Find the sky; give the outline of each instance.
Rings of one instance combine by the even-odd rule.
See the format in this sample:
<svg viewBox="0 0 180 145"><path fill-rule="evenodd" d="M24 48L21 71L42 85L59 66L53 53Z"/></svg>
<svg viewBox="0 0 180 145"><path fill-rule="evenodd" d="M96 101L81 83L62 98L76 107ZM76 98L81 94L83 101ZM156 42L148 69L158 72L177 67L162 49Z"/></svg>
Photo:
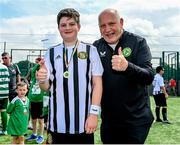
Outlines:
<svg viewBox="0 0 180 145"><path fill-rule="evenodd" d="M162 51L180 51L180 0L0 0L0 52L1 54L4 50L10 53L12 52L13 61L17 62L21 60L32 59L37 55L39 55L40 51L29 51L29 49L40 49L42 54L44 54L45 50L51 46L61 43L62 41L57 28L56 16L61 9L70 7L75 9L80 12L81 29L78 36L79 39L85 42L91 43L100 38L100 35L98 25L98 14L103 10L107 8L113 8L118 10L120 15L124 20L124 29L131 32L138 34L146 39L151 50L153 57L162 57ZM24 50L17 50L22 49Z"/></svg>

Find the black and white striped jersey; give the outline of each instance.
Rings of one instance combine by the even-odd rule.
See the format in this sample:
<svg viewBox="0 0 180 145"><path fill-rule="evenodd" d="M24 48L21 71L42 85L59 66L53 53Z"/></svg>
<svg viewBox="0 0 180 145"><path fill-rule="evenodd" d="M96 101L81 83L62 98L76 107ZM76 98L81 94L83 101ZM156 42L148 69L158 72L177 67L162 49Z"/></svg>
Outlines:
<svg viewBox="0 0 180 145"><path fill-rule="evenodd" d="M72 134L81 133L85 131L84 129L85 121L89 112L91 101L91 93L92 89L91 86L91 82L92 76L102 76L103 68L96 47L82 42L80 42L71 60L70 59L72 55L74 46L68 47L65 52L63 43L55 47L48 50L45 56L45 63L48 70L48 77L52 83L50 88L51 96L50 94L49 113L49 127L50 131L61 133L68 133ZM70 61L68 69L69 77L67 78L64 77L64 73L67 68L65 64L65 58L64 60L65 54L68 61ZM50 55L50 50L54 52ZM54 59L50 59L50 56Z"/></svg>

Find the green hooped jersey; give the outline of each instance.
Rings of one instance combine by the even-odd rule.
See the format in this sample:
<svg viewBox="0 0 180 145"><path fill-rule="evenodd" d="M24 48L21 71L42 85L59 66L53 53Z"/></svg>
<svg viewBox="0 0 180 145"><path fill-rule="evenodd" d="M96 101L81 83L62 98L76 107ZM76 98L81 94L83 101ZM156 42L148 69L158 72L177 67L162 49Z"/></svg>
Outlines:
<svg viewBox="0 0 180 145"><path fill-rule="evenodd" d="M49 96L49 94L48 94L49 92L46 92L40 89L38 81L36 79L36 71L39 70L40 66L41 65L37 64L32 68L31 73L31 83L28 95L28 99L29 98L31 102L43 102L43 96Z"/></svg>
<svg viewBox="0 0 180 145"><path fill-rule="evenodd" d="M0 63L0 99L7 98L8 98L9 92L9 72L7 67Z"/></svg>

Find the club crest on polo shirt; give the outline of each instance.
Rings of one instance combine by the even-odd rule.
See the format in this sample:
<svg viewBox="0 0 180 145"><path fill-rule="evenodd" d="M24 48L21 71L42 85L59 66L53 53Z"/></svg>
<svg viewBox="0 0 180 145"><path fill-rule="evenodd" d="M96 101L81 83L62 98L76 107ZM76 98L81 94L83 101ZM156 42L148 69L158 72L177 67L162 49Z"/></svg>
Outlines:
<svg viewBox="0 0 180 145"><path fill-rule="evenodd" d="M78 53L78 58L83 59L87 59L88 56L86 52L82 51Z"/></svg>
<svg viewBox="0 0 180 145"><path fill-rule="evenodd" d="M122 52L124 56L125 57L126 57L130 56L132 52L131 48L127 47L125 47L122 51Z"/></svg>

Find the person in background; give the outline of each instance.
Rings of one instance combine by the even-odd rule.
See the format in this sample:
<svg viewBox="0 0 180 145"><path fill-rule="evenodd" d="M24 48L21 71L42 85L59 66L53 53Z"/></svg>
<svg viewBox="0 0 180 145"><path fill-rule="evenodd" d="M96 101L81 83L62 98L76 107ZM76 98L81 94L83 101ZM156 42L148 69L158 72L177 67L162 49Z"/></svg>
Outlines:
<svg viewBox="0 0 180 145"><path fill-rule="evenodd" d="M28 72L26 76L25 77L26 82L28 82L28 87L30 88L30 86L32 82L31 76L32 77L33 77L32 72L33 67L31 67ZM33 129L31 121L31 112L29 118L29 122L28 129L34 130ZM41 61L41 57L37 57L35 60L35 65L39 63ZM28 95L30 90L30 89L29 89L27 93Z"/></svg>
<svg viewBox="0 0 180 145"><path fill-rule="evenodd" d="M147 86L152 83L154 73L152 68L151 61L151 53L145 39L135 34L129 32L123 29L123 20L115 9L104 9L99 15L98 19L100 32L102 37L94 42L94 46L96 46L98 50L103 66L104 70L103 77L103 92L101 104L102 111L101 114L102 123L101 124L101 139L104 144L143 144L148 134L150 128L153 121L153 117L152 112L150 108L150 101L147 90Z"/></svg>
<svg viewBox="0 0 180 145"><path fill-rule="evenodd" d="M40 64L41 58L37 58L36 61L36 65L32 68L31 73L31 82L29 91L28 96L28 97L30 101L30 109L32 121L33 130L33 134L30 137L26 138L27 141L36 140L37 143L39 144L43 143L44 139L43 135L44 133L44 124L43 107L43 97L45 96L49 96L48 92L41 90L37 79L36 78L36 73L39 69L40 68ZM39 128L39 135L37 135L38 131L38 126ZM38 122L40 124L37 126Z"/></svg>
<svg viewBox="0 0 180 145"><path fill-rule="evenodd" d="M102 77L103 70L101 62L96 48L89 44L83 42L78 39L77 36L80 29L80 15L75 9L71 8L62 9L58 14L57 19L58 29L63 40L63 43L49 49L45 56L45 62L41 64L41 67L38 72L36 76L39 81L40 87L45 90L50 90L51 94L50 94L48 126L48 136L47 143L54 144L94 144L94 133L97 127L98 123L98 116L100 109L100 104L102 92Z"/></svg>
<svg viewBox="0 0 180 145"><path fill-rule="evenodd" d="M27 80L29 87L30 85L32 80L31 79L32 68L34 67L31 67L28 72L26 76L25 77L26 82ZM35 60L35 64L37 64L41 61L41 57L37 57Z"/></svg>
<svg viewBox="0 0 180 145"><path fill-rule="evenodd" d="M3 62L3 63L6 67L7 66L9 73L10 82L9 83L9 101L11 102L12 99L17 96L16 89L16 85L18 82L22 82L21 81L20 71L17 65L12 63L11 62L11 56L10 58L9 53L5 52L1 54Z"/></svg>
<svg viewBox="0 0 180 145"><path fill-rule="evenodd" d="M156 122L163 122L169 124L171 123L168 121L167 114L167 106L168 92L167 94L166 90L163 77L162 77L164 73L164 68L162 66L158 66L157 68L156 66L156 75L154 77L153 84L152 82L153 86L153 95L155 102L156 106L155 110L156 118ZM160 109L162 106L162 111L163 121L161 120L160 115Z"/></svg>
<svg viewBox="0 0 180 145"><path fill-rule="evenodd" d="M170 86L168 80L164 80L164 85L167 93L169 94L170 92Z"/></svg>
<svg viewBox="0 0 180 145"><path fill-rule="evenodd" d="M177 96L176 91L176 81L172 78L171 77L169 85L170 87L170 92L173 96Z"/></svg>
<svg viewBox="0 0 180 145"><path fill-rule="evenodd" d="M12 144L24 144L24 133L25 135L28 127L29 109L29 99L25 96L28 90L28 87L26 83L22 82L21 82L17 84L17 90L16 88L17 94L17 95L10 103L7 108L7 113L11 115L10 116L7 129L7 133L12 136Z"/></svg>
<svg viewBox="0 0 180 145"><path fill-rule="evenodd" d="M6 110L8 104L9 88L9 72L7 67L1 63L0 64L0 110L1 118L2 130L0 131L0 135L6 135L7 133L7 122L8 118Z"/></svg>

